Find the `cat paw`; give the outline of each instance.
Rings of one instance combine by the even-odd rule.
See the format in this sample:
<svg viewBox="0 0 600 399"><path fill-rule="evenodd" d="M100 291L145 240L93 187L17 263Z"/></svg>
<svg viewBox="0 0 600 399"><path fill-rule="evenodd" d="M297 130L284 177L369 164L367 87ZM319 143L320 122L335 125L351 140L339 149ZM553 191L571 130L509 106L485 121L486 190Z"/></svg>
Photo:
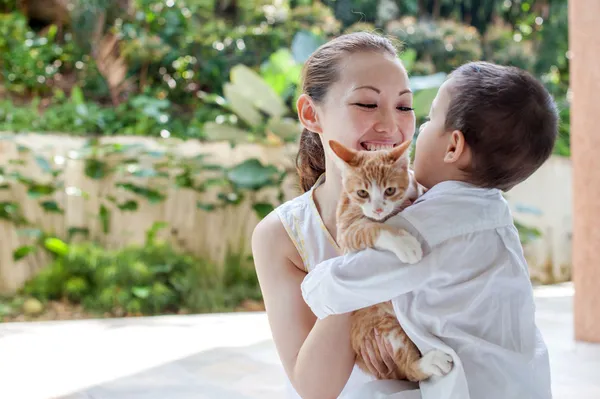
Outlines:
<svg viewBox="0 0 600 399"><path fill-rule="evenodd" d="M387 231L382 231L376 243L376 247L393 252L401 262L412 264L421 260L423 254L420 242L413 236L407 233L393 234Z"/></svg>
<svg viewBox="0 0 600 399"><path fill-rule="evenodd" d="M422 372L429 376L443 376L449 373L453 366L453 361L452 357L448 354L438 350L432 350L424 355L421 359L419 365Z"/></svg>

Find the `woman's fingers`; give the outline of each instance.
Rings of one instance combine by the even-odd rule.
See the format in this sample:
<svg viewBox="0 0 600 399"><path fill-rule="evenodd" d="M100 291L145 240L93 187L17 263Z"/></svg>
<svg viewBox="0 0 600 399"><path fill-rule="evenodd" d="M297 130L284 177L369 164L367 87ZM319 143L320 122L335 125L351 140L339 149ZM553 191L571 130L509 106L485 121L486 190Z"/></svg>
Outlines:
<svg viewBox="0 0 600 399"><path fill-rule="evenodd" d="M394 378L393 375L396 368L393 349L389 341L380 335L377 335L377 341L382 360L388 371L384 374L389 378Z"/></svg>
<svg viewBox="0 0 600 399"><path fill-rule="evenodd" d="M365 342L361 348L361 356L368 370L371 375L377 376L378 374L377 370L374 367L370 356L366 348L366 339Z"/></svg>
<svg viewBox="0 0 600 399"><path fill-rule="evenodd" d="M376 354L376 349L373 345L372 340L366 340L365 344L369 357L371 363L373 367L377 372L376 376L384 376L387 372L385 365L379 358Z"/></svg>

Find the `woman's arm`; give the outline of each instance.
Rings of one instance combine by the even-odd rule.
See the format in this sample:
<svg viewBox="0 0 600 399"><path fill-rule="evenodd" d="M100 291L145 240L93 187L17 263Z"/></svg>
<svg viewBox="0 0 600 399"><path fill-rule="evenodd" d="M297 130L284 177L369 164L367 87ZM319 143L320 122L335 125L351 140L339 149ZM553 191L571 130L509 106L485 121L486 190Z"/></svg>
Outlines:
<svg viewBox="0 0 600 399"><path fill-rule="evenodd" d="M305 399L315 398L322 399L336 398L342 390L351 374L355 359L350 343L350 315L342 315L331 317L315 323L316 318L302 298L300 286L306 274L303 270L302 261L276 213L271 213L256 226L252 238L252 248L256 268L274 341L285 371L297 392Z"/></svg>

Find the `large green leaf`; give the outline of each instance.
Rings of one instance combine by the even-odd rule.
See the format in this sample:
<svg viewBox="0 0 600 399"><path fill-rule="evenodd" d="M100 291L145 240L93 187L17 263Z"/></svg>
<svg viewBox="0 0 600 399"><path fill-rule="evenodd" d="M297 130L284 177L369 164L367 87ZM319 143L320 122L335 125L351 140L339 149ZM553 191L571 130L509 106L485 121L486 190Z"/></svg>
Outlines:
<svg viewBox="0 0 600 399"><path fill-rule="evenodd" d="M271 118L267 124L267 130L271 132L286 141L292 141L297 139L300 135L302 131L302 126L295 120L290 118L280 119Z"/></svg>
<svg viewBox="0 0 600 399"><path fill-rule="evenodd" d="M248 132L227 124L220 124L213 122L209 122L204 124L204 133L207 139L211 141L231 141L237 143L248 142Z"/></svg>
<svg viewBox="0 0 600 399"><path fill-rule="evenodd" d="M46 173L52 173L52 167L51 167L49 162L44 157L37 155L36 157L35 155L35 160L39 167Z"/></svg>
<svg viewBox="0 0 600 399"><path fill-rule="evenodd" d="M277 176L278 172L277 168L272 165L263 166L258 159L249 159L234 167L228 172L228 177L237 187L247 189L257 190L272 183L273 182L273 178Z"/></svg>
<svg viewBox="0 0 600 399"><path fill-rule="evenodd" d="M235 86L239 93L251 101L253 105L272 117L281 117L286 113L287 108L281 97L277 94L261 76L253 70L243 64L238 64L231 69L231 81Z"/></svg>
<svg viewBox="0 0 600 399"><path fill-rule="evenodd" d="M424 118L428 116L431 106L437 94L438 90L437 88L427 89L418 91L414 94L413 101L413 107L415 110L415 115L417 119Z"/></svg>
<svg viewBox="0 0 600 399"><path fill-rule="evenodd" d="M286 98L293 94L293 87L298 84L300 80L302 65L296 62L289 49L282 48L271 55L268 61L261 66L261 75L279 96Z"/></svg>
<svg viewBox="0 0 600 399"><path fill-rule="evenodd" d="M245 94L239 85L234 85L230 83L226 83L223 88L225 96L232 111L248 124L252 126L256 126L261 123L262 119L261 115L255 107L252 98Z"/></svg>
<svg viewBox="0 0 600 399"><path fill-rule="evenodd" d="M309 31L305 30L302 30L297 32L293 39L291 47L292 53L294 57L297 62L303 64L314 52L318 47L325 43L325 39Z"/></svg>

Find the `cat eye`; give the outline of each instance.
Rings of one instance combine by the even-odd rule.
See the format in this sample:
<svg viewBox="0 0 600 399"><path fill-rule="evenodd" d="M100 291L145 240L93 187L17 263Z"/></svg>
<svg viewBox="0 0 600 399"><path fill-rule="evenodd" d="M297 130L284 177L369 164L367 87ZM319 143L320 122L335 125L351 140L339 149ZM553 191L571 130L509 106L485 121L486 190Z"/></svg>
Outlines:
<svg viewBox="0 0 600 399"><path fill-rule="evenodd" d="M367 191L362 189L357 191L357 195L361 198L367 198L369 195Z"/></svg>
<svg viewBox="0 0 600 399"><path fill-rule="evenodd" d="M385 195L387 196L391 196L395 194L396 192L396 188L394 187L388 187L385 191Z"/></svg>

